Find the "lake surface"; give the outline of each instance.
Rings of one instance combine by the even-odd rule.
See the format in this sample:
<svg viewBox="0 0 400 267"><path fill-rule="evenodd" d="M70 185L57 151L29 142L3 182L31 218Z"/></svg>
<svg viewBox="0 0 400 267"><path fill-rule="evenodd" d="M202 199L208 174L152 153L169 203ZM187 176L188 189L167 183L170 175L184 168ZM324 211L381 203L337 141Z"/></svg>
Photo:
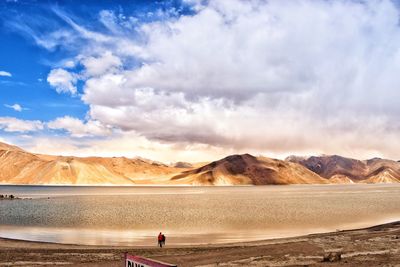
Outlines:
<svg viewBox="0 0 400 267"><path fill-rule="evenodd" d="M181 245L245 241L331 231L365 227L392 221L400 220L400 185L389 185L305 185L271 186L215 187L104 187L42 186L0 186L0 194L10 194L29 199L7 200L0 201L0 237L74 244L155 246L157 234L161 231L167 235L167 245Z"/></svg>

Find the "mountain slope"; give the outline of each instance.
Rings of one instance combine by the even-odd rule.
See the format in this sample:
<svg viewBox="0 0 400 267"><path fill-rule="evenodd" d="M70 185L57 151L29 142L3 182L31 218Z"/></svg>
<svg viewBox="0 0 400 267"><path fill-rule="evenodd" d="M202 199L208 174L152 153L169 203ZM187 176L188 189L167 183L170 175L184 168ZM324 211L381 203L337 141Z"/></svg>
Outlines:
<svg viewBox="0 0 400 267"><path fill-rule="evenodd" d="M172 183L180 183L196 185L236 185L251 184L256 185L279 184L321 184L330 183L324 179L300 165L295 163L262 157L257 157L247 154L241 155L233 155L206 165L202 167L186 171L171 178Z"/></svg>
<svg viewBox="0 0 400 267"><path fill-rule="evenodd" d="M185 169L171 167L161 164L139 159L129 159L122 157L110 158L90 157L86 158L74 157L52 156L33 154L25 151L16 147L0 143L0 183L7 184L122 184L120 185L163 183L168 182L169 177L180 172Z"/></svg>
<svg viewBox="0 0 400 267"><path fill-rule="evenodd" d="M400 162L385 159L375 158L368 160L362 160L364 161L343 157L336 155L330 156L313 156L308 158L294 157L292 156L287 158L287 161L298 163L304 166L310 170L323 177L328 179L332 182L347 183L351 181L353 182L372 183L395 183L400 182Z"/></svg>
<svg viewBox="0 0 400 267"><path fill-rule="evenodd" d="M131 185L138 184L149 185L154 184L177 185L227 185L316 184L385 183L400 183L400 162L376 158L364 161L337 156L303 157L289 156L285 161L263 157L255 157L249 154L234 155L209 163L195 163L180 162L170 165L139 158L131 159L123 157L104 158L100 157L75 157L46 155L30 153L20 148L0 142L0 184L39 184L98 185Z"/></svg>

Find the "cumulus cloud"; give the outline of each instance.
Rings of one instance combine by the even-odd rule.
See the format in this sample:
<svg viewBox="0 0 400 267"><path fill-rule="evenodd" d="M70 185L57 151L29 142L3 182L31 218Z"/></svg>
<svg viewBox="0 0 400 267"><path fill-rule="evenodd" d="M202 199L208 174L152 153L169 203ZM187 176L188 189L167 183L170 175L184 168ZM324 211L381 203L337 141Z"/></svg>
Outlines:
<svg viewBox="0 0 400 267"><path fill-rule="evenodd" d="M12 74L10 72L4 71L0 71L0 76L8 77L12 77Z"/></svg>
<svg viewBox="0 0 400 267"><path fill-rule="evenodd" d="M64 130L68 132L71 136L76 137L99 136L103 136L108 135L112 132L108 128L102 125L99 121L95 121L91 120L84 122L79 119L68 116L63 116L65 117L58 118L54 120L47 123L47 127L50 129Z"/></svg>
<svg viewBox="0 0 400 267"><path fill-rule="evenodd" d="M289 1L227 1L219 0L206 2L189 0L184 3L193 7L193 14L168 17L140 24L128 30L112 11L102 11L98 17L108 31L92 31L58 10L57 13L85 43L76 52L83 70L77 74L57 68L50 73L48 82L61 92L76 93L76 83L78 78L83 80L82 100L89 106L89 121L93 121L139 135L148 140L173 144L187 144L220 147L226 150L277 153L306 152L339 153L355 156L371 153L398 158L400 126L399 86L400 56L398 45L400 41L399 9L391 0L355 1L342 0L336 1L311 0Z"/></svg>
<svg viewBox="0 0 400 267"><path fill-rule="evenodd" d="M0 117L0 129L1 129L7 132L20 132L18 133L31 132L41 130L44 128L44 124L40 121L36 120L23 120L11 117Z"/></svg>
<svg viewBox="0 0 400 267"><path fill-rule="evenodd" d="M377 150L388 151L389 147L381 143L373 142L377 135L392 136L398 133L399 126L395 121L400 112L400 106L393 101L399 97L397 74L400 70L400 55L395 43L400 40L400 31L398 27L398 11L391 1L352 2L346 1L328 2L324 1L270 2L258 1L213 1L193 16L183 16L175 20L143 24L140 31L146 40L137 56L146 63L139 67L90 78L86 81L82 98L90 107L91 118L128 130L134 130L149 138L174 142L185 141L239 148L246 147L277 151L303 150L310 148L321 151L331 151L349 149L367 149L373 143ZM331 144L327 144L325 137L329 139Z"/></svg>
<svg viewBox="0 0 400 267"><path fill-rule="evenodd" d="M98 76L107 73L111 73L118 72L122 64L120 58L114 56L111 52L107 51L105 53L97 57L89 57L83 58L80 63L84 66L86 75L91 76Z"/></svg>
<svg viewBox="0 0 400 267"><path fill-rule="evenodd" d="M76 66L76 62L73 60L66 60L62 65L64 66L62 67L68 68L72 68Z"/></svg>
<svg viewBox="0 0 400 267"><path fill-rule="evenodd" d="M57 68L59 69L52 69L47 78L47 82L52 86L55 88L58 93L69 93L74 96L77 92L76 84L77 80L77 78L76 74L71 73L63 69Z"/></svg>
<svg viewBox="0 0 400 267"><path fill-rule="evenodd" d="M22 112L21 111L26 108L24 108L20 105L16 103L16 104L11 105L5 104L4 106L8 108L12 109L18 112Z"/></svg>

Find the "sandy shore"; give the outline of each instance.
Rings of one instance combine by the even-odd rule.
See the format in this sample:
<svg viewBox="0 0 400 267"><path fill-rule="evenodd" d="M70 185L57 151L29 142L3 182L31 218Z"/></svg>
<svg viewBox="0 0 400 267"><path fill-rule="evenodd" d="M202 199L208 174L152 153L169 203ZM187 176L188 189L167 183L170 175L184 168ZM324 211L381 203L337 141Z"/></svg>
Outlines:
<svg viewBox="0 0 400 267"><path fill-rule="evenodd" d="M0 266L61 266L65 265L84 266L123 266L122 255L125 251L135 255L139 255L167 262L175 263L179 266L400 266L400 221L363 229L309 235L298 237L239 243L219 245L212 245L177 247L153 248L66 245L49 243L34 242L5 239L0 239ZM325 253L338 251L342 252L342 261L331 263L321 262Z"/></svg>

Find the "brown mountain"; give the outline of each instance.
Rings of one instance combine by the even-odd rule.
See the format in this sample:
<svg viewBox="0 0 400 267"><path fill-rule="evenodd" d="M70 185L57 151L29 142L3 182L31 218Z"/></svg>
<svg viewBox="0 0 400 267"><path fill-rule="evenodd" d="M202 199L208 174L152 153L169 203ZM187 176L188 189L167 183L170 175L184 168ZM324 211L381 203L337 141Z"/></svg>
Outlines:
<svg viewBox="0 0 400 267"><path fill-rule="evenodd" d="M198 168L184 172L171 178L173 183L181 184L202 185L235 185L252 184L256 185L279 184L321 184L330 183L324 179L300 165L300 164L262 157L257 157L247 154L242 155L233 155Z"/></svg>
<svg viewBox="0 0 400 267"><path fill-rule="evenodd" d="M368 183L396 183L400 182L400 162L385 159L375 158L368 160L359 160L343 157L336 155L327 155L325 156L313 156L308 158L294 157L292 156L286 159L288 161L298 163L304 166L310 170L323 177L328 179L333 183L349 183L353 182Z"/></svg>
<svg viewBox="0 0 400 267"><path fill-rule="evenodd" d="M130 159L123 157L104 158L100 157L76 157L44 155L31 153L12 145L0 143L0 184L48 184L105 185L109 184L128 185L141 184L145 185L154 184L163 184L174 185L178 184L191 185L256 185L279 184L316 184L337 183L341 184L354 183L389 183L400 182L400 162L376 158L363 161L338 156L304 157L289 157L285 161L263 157L257 157L247 154L229 156L220 160L209 163L198 163L194 164L184 162L168 165L162 163L139 158Z"/></svg>
<svg viewBox="0 0 400 267"><path fill-rule="evenodd" d="M182 168L176 168L167 166L163 164L142 159L130 159L123 157L106 158L96 157L88 157L84 158L78 157L52 156L29 153L17 147L0 143L0 184L119 184L123 185L142 184L158 184L167 183L170 177L182 171Z"/></svg>

